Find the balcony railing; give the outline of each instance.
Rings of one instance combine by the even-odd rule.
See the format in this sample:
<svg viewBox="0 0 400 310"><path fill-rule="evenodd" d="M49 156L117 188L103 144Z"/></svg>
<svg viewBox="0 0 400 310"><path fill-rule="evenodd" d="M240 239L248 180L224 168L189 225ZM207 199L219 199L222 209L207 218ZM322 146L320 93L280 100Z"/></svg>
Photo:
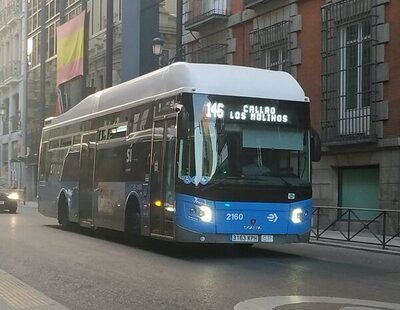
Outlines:
<svg viewBox="0 0 400 310"><path fill-rule="evenodd" d="M9 64L3 66L0 71L0 84L2 84L18 80L21 76L21 61L14 61Z"/></svg>
<svg viewBox="0 0 400 310"><path fill-rule="evenodd" d="M9 125L11 126L10 129L11 132L15 132L19 131L21 126L20 125L20 119L19 115L15 115L10 117L10 123Z"/></svg>
<svg viewBox="0 0 400 310"><path fill-rule="evenodd" d="M188 0L185 6L189 9L186 13L185 29L191 31L198 31L202 26L206 24L210 24L214 23L219 20L224 20L228 17L227 0Z"/></svg>
<svg viewBox="0 0 400 310"><path fill-rule="evenodd" d="M8 5L0 11L0 28L4 26L12 20L17 17L21 16L22 10L22 0L12 0L14 1L9 1Z"/></svg>
<svg viewBox="0 0 400 310"><path fill-rule="evenodd" d="M10 134L9 133L9 123L8 118L3 118L1 119L2 121L2 135Z"/></svg>
<svg viewBox="0 0 400 310"><path fill-rule="evenodd" d="M244 4L246 9L254 9L257 5L268 2L268 1L272 1L270 0L245 0Z"/></svg>
<svg viewBox="0 0 400 310"><path fill-rule="evenodd" d="M208 46L200 48L191 52L187 53L187 60L194 63L204 63L227 64L227 50L228 44L213 44Z"/></svg>

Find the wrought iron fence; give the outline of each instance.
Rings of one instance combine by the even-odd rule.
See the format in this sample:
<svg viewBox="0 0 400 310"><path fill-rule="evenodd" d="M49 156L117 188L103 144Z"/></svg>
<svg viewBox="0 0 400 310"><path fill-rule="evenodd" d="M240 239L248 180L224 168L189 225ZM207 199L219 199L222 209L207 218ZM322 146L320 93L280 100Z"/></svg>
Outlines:
<svg viewBox="0 0 400 310"><path fill-rule="evenodd" d="M374 209L334 207L313 207L313 227L311 233L311 238L318 240L349 242L357 244L365 244L377 246L386 249L395 249L400 250L400 210Z"/></svg>

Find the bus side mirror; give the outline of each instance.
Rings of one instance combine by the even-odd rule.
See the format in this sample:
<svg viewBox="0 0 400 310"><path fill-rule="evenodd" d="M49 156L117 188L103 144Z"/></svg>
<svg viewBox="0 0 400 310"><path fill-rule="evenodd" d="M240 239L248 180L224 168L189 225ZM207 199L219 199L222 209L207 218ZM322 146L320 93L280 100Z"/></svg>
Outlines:
<svg viewBox="0 0 400 310"><path fill-rule="evenodd" d="M178 129L177 133L179 138L185 140L187 139L188 135L189 124L190 124L189 118L189 114L185 108L183 106L178 113Z"/></svg>
<svg viewBox="0 0 400 310"><path fill-rule="evenodd" d="M321 141L319 136L317 132L313 129L311 131L311 157L312 161L316 162L320 161L321 157Z"/></svg>

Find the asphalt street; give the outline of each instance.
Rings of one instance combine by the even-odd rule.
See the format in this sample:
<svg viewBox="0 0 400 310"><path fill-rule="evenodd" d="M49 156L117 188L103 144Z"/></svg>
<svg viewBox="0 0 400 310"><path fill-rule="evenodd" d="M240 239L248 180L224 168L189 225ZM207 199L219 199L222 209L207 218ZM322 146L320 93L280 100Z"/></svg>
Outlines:
<svg viewBox="0 0 400 310"><path fill-rule="evenodd" d="M355 305L375 305L370 302L376 300L375 309L384 309L383 303L400 304L400 256L311 244L279 245L242 249L220 246L178 245L149 239L137 244L124 242L123 234L105 230L93 231L86 229L76 229L72 231L62 231L55 220L38 214L36 208L19 208L18 214L0 213L0 269L20 280L69 309L231 309L268 309L267 304L279 305L275 309L349 309ZM283 298L284 302L268 299L274 296L292 296ZM298 304L287 307L286 299ZM387 309L398 309L394 306Z"/></svg>

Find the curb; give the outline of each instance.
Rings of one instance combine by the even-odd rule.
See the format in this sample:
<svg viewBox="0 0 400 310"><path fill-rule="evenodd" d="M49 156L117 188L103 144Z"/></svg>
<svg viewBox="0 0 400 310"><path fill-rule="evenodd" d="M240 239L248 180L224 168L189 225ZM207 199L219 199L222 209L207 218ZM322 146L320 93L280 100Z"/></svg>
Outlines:
<svg viewBox="0 0 400 310"><path fill-rule="evenodd" d="M0 309L8 310L23 309L62 310L68 310L67 308L20 280L8 273L0 269Z"/></svg>
<svg viewBox="0 0 400 310"><path fill-rule="evenodd" d="M24 205L22 202L19 206L19 208L36 208L37 210L38 206L37 202L35 202L27 201Z"/></svg>
<svg viewBox="0 0 400 310"><path fill-rule="evenodd" d="M400 255L400 251L379 248L375 248L371 246L365 246L357 244L347 244L331 241L314 240L310 239L309 243L312 244L326 246L330 246L348 249L365 251L377 253L382 254L396 255Z"/></svg>

